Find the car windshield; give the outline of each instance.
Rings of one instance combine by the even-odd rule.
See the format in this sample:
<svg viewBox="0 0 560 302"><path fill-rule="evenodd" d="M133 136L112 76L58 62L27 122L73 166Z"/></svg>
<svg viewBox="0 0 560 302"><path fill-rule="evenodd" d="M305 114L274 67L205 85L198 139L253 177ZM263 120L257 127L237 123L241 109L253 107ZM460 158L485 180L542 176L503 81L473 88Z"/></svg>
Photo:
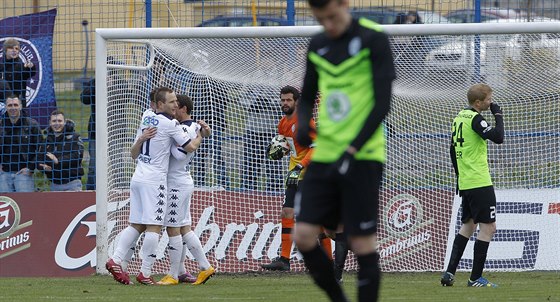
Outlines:
<svg viewBox="0 0 560 302"><path fill-rule="evenodd" d="M394 11L388 9L384 10L377 10L374 9L370 10L350 10L351 15L355 18L359 18L363 17L373 21L380 24L394 24L395 20L398 13Z"/></svg>
<svg viewBox="0 0 560 302"><path fill-rule="evenodd" d="M489 34L491 35L479 35L481 44L482 43L504 43L512 40L514 35L508 34L504 34L496 35ZM474 43L474 35L469 35L471 36L456 36L452 43L461 43L469 40Z"/></svg>
<svg viewBox="0 0 560 302"><path fill-rule="evenodd" d="M437 13L429 11L418 11L419 16L422 23L430 24L435 23L435 24L442 23L450 23L450 21L445 17Z"/></svg>
<svg viewBox="0 0 560 302"><path fill-rule="evenodd" d="M474 13L468 12L452 12L446 16L449 22L454 23L473 23L474 21ZM481 22L485 22L487 21L499 19L499 17L494 15L484 14L485 13L481 14Z"/></svg>

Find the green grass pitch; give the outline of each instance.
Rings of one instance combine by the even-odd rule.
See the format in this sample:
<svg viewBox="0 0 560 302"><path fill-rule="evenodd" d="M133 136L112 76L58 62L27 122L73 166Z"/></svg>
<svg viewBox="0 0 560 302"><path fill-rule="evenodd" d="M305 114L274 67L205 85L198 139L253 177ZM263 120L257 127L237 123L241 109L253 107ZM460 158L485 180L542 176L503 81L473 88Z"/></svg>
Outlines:
<svg viewBox="0 0 560 302"><path fill-rule="evenodd" d="M110 277L105 275L71 278L0 278L0 301L132 301L136 302L145 301L265 301L275 302L300 301L304 302L327 301L326 296L317 288L307 274L275 273L234 274L216 275L204 285L196 286L183 284L176 286L143 286L139 285L127 286L118 284ZM482 301L560 301L560 272L516 272L514 273L485 273L486 277L499 284L499 288L466 288L467 273L458 273L454 287L443 287L439 285L440 273L383 273L380 301ZM356 301L356 286L355 273L344 274L344 288L351 301Z"/></svg>

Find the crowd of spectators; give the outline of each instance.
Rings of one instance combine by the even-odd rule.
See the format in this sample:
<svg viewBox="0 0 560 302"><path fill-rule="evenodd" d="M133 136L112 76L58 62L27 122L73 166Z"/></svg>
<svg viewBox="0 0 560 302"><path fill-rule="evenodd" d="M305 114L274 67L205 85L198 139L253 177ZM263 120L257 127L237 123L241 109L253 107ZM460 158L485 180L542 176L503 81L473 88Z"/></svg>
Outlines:
<svg viewBox="0 0 560 302"><path fill-rule="evenodd" d="M6 38L2 46L2 57L0 61L0 121L0 193L17 192L34 192L40 189L35 182L40 177L35 177L36 173L42 173L50 185L50 191L82 191L82 185L81 178L84 173L82 166L84 154L84 145L79 134L75 132L74 122L66 117L63 111L55 110L50 114L49 125L46 129L41 129L40 124L29 114L26 98L28 80L36 74L36 66L20 53L21 49L20 42L14 38Z"/></svg>

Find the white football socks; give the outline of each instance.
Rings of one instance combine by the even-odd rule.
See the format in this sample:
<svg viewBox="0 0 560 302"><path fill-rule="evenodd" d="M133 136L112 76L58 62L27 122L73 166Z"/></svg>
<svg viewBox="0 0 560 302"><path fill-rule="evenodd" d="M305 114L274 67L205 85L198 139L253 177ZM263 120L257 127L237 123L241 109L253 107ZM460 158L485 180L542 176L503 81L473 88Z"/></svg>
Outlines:
<svg viewBox="0 0 560 302"><path fill-rule="evenodd" d="M151 275L151 271L152 267L156 260L156 255L159 239L160 234L153 232L145 232L143 244L140 253L142 256L142 264L140 270L145 277L149 277Z"/></svg>
<svg viewBox="0 0 560 302"><path fill-rule="evenodd" d="M134 250L133 250L140 235L140 233L136 229L129 225L128 227L121 231L118 243L112 258L116 264L121 264L124 262L128 262L132 256Z"/></svg>
<svg viewBox="0 0 560 302"><path fill-rule="evenodd" d="M199 239L194 232L195 231L191 231L184 235L183 236L183 241L186 245L185 246L190 252L199 264L199 267L204 270L208 269L210 266L210 264L206 257Z"/></svg>
<svg viewBox="0 0 560 302"><path fill-rule="evenodd" d="M169 237L168 249L170 264L170 268L169 273L173 278L178 279L179 272L181 265L184 270L184 263L181 263L183 250L183 243L182 238L179 234L178 236Z"/></svg>

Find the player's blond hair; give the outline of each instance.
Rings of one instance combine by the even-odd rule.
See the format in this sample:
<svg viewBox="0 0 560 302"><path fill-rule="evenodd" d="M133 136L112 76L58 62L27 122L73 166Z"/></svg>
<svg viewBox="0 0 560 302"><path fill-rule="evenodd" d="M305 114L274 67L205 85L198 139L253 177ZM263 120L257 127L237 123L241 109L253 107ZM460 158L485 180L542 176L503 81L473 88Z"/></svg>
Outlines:
<svg viewBox="0 0 560 302"><path fill-rule="evenodd" d="M493 91L491 87L488 85L483 83L479 83L479 84L472 85L469 89L467 93L467 98L470 105L474 104L477 100L484 100Z"/></svg>

